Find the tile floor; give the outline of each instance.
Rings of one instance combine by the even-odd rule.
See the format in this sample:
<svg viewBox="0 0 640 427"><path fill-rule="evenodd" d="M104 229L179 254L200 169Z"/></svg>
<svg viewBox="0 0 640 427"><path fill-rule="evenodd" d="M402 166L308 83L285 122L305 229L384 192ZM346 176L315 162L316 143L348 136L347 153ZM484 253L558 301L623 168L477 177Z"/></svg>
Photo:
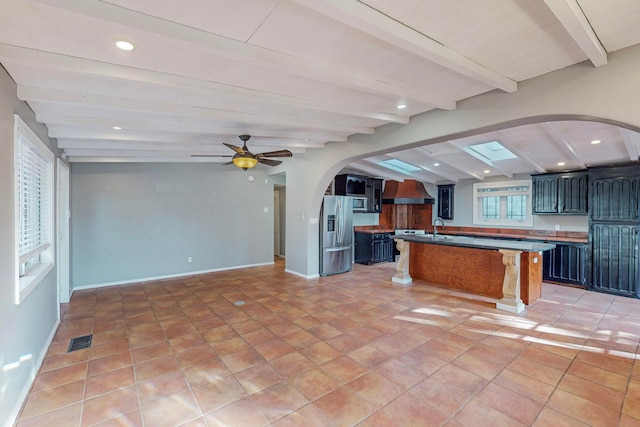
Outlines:
<svg viewBox="0 0 640 427"><path fill-rule="evenodd" d="M284 273L281 261L277 265L75 292L20 416L18 427L37 426L282 426L625 426L640 425L640 363L636 363L640 330L640 301L545 284L542 298L519 316L495 310L490 299L451 291L418 282L404 289L390 282L395 263L368 267L356 265L351 273L310 280ZM70 338L93 333L92 348L66 353Z"/></svg>

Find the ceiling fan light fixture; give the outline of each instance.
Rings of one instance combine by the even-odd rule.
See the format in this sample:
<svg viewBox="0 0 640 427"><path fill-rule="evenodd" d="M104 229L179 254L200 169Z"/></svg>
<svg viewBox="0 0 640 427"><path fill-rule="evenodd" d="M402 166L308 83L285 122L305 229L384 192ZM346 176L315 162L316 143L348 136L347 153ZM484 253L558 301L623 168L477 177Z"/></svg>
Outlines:
<svg viewBox="0 0 640 427"><path fill-rule="evenodd" d="M252 157L249 157L237 154L233 157L232 161L234 165L244 170L246 170L255 167L258 162L256 158Z"/></svg>

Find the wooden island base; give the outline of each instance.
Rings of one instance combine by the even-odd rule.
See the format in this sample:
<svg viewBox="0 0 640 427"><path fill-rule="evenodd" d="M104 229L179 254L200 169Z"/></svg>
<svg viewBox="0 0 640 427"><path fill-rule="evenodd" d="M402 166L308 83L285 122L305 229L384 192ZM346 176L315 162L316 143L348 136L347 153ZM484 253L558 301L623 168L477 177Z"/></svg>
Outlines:
<svg viewBox="0 0 640 427"><path fill-rule="evenodd" d="M503 286L505 278L505 273L504 254L496 250L480 249L464 247L417 243L411 242L409 256L409 271L412 278L448 287L462 290L498 299L503 298ZM520 296L523 302L528 305L540 298L541 294L542 274L542 256L537 252L521 252L520 257Z"/></svg>

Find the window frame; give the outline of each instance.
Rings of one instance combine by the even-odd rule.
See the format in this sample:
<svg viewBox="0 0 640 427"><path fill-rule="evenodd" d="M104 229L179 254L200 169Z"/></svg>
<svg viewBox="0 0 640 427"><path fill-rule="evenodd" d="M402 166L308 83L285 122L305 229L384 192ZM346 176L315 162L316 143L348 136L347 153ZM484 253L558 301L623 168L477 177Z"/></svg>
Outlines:
<svg viewBox="0 0 640 427"><path fill-rule="evenodd" d="M14 168L13 179L15 218L14 222L15 236L15 303L20 304L42 281L54 267L55 245L55 225L54 202L55 192L54 167L55 155L50 149L31 129L18 115L14 115ZM20 245L22 230L22 215L20 203L22 191L19 187L20 153L25 149L31 150L44 161L46 168L38 177L48 178L47 194L37 199L40 204L44 198L49 215L45 212L45 218L39 220L39 224L46 224L49 230L48 237L45 244L36 249L35 256L40 255L40 261L21 276L21 264Z"/></svg>
<svg viewBox="0 0 640 427"><path fill-rule="evenodd" d="M503 181L485 182L473 184L473 224L481 226L501 226L529 228L533 227L532 198L532 180L516 180L514 181ZM511 220L503 217L493 220L488 220L483 218L482 213L482 204L480 199L486 196L481 196L479 190L490 189L499 189L509 187L524 187L525 186L528 188L524 194L520 191L514 192L507 191L498 193L491 194L491 196L507 197L508 195L526 195L527 198L525 203L526 209L525 220ZM505 198L504 204L507 203Z"/></svg>

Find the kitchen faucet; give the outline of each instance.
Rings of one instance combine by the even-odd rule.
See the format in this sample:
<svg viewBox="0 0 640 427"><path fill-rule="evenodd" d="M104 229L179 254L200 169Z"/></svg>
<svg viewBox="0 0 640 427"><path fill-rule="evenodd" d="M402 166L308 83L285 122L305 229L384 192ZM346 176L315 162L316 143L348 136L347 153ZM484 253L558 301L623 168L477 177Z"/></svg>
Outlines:
<svg viewBox="0 0 640 427"><path fill-rule="evenodd" d="M434 219L432 223L434 229L433 234L435 238L437 235L437 225L439 225L443 227L443 229L445 225L442 218L440 217L438 217Z"/></svg>

